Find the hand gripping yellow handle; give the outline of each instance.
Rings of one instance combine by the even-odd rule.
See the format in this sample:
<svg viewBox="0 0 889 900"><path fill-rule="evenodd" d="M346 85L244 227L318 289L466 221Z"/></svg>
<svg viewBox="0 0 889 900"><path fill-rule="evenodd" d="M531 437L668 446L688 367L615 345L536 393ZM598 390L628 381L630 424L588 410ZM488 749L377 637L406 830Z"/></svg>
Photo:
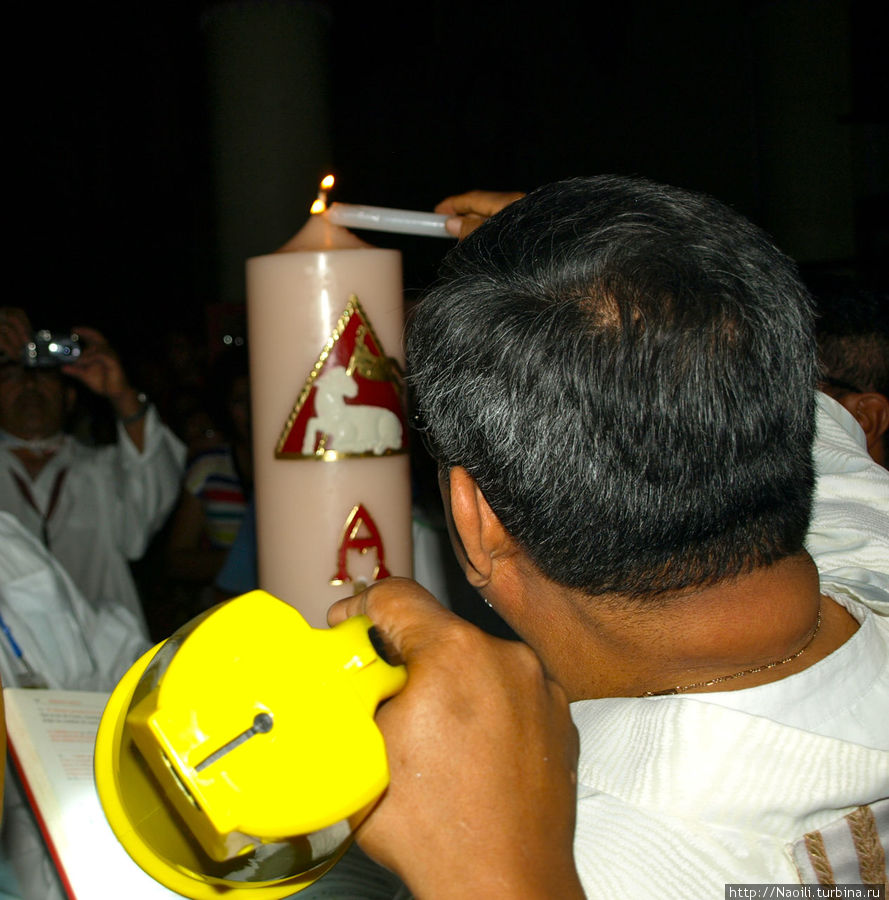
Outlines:
<svg viewBox="0 0 889 900"><path fill-rule="evenodd" d="M389 784L385 745L372 717L379 703L402 688L407 674L402 666L391 666L379 655L370 638L371 621L360 615L329 630L312 629L296 610L265 592L255 591L232 600L199 617L140 659L115 688L102 720L96 745L96 778L102 804L116 836L139 865L169 888L196 898L255 896L258 889L271 898L284 897L306 886L330 868L346 848L351 833Z"/></svg>

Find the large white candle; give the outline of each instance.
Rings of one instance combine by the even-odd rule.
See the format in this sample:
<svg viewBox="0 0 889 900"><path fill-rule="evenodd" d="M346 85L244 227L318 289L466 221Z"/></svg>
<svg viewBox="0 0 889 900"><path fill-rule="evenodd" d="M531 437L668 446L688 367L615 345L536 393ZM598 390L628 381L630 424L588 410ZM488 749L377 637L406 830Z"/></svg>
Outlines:
<svg viewBox="0 0 889 900"><path fill-rule="evenodd" d="M329 604L379 577L411 574L411 502L407 437L400 377L403 364L401 255L396 251L374 248L319 215L312 215L302 230L277 252L247 260L247 284L259 573L260 587L296 607L313 627L324 627Z"/></svg>

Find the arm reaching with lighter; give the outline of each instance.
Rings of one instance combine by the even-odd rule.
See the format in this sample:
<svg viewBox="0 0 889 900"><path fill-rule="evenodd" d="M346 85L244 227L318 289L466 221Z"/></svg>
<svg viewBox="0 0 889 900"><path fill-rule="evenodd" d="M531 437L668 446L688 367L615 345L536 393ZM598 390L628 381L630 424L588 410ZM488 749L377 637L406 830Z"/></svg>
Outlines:
<svg viewBox="0 0 889 900"><path fill-rule="evenodd" d="M441 607L428 592L410 580L391 578L333 606L328 616L331 625L362 612L371 618L393 656L407 665L409 679L403 691L380 707L376 720L385 737L391 773L390 788L357 833L362 848L404 880L416 897L431 900L458 898L558 898L565 900L584 897L575 869L573 851L578 740L563 689L547 677L537 656L526 644L493 638Z"/></svg>

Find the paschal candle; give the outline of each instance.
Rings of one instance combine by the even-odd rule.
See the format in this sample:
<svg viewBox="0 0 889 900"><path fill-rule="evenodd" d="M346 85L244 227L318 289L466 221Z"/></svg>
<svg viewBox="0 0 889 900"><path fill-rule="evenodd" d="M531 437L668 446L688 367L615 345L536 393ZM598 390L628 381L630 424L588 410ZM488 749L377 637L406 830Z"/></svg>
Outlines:
<svg viewBox="0 0 889 900"><path fill-rule="evenodd" d="M403 324L401 253L373 247L344 229L313 213L303 228L278 251L246 261L259 577L260 587L296 607L312 627L324 627L329 604L386 575L411 575L411 501L407 429L404 410L402 332Z"/></svg>

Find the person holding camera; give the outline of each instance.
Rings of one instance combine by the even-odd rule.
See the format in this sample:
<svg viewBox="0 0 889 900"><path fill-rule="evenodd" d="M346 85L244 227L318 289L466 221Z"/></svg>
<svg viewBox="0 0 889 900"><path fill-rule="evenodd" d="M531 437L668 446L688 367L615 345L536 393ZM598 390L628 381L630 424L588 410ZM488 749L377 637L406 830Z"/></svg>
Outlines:
<svg viewBox="0 0 889 900"><path fill-rule="evenodd" d="M67 339L53 339L34 331L25 311L15 308L0 308L0 509L15 515L55 556L96 611L119 604L135 615L142 633L147 635L144 613L127 561L139 558L175 504L184 468L185 447L161 422L154 407L129 382L118 355L99 331L82 326ZM64 432L65 421L75 399L72 378L108 400L117 418L117 443L91 448Z"/></svg>

